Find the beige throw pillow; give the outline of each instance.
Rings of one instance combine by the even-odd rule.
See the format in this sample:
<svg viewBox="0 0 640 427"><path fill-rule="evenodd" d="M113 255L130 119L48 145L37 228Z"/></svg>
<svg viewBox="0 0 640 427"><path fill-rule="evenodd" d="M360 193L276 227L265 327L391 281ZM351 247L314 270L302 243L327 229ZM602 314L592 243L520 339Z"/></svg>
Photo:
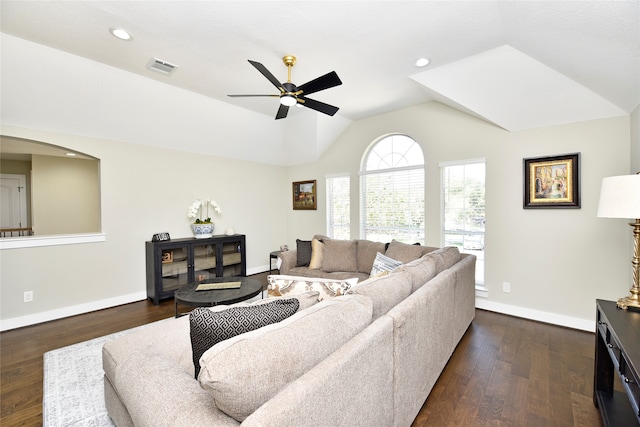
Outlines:
<svg viewBox="0 0 640 427"><path fill-rule="evenodd" d="M324 253L324 243L314 238L311 242L311 246L312 250L311 255L311 259L309 265L309 269L321 269L323 261Z"/></svg>
<svg viewBox="0 0 640 427"><path fill-rule="evenodd" d="M412 245L404 243L394 240L393 239L385 253L385 255L395 260L397 260L405 264L421 257L422 255L422 246L418 245Z"/></svg>
<svg viewBox="0 0 640 427"><path fill-rule="evenodd" d="M322 270L326 272L357 272L357 255L356 250L357 248L355 240L329 240L324 243L325 245L323 261L322 266Z"/></svg>

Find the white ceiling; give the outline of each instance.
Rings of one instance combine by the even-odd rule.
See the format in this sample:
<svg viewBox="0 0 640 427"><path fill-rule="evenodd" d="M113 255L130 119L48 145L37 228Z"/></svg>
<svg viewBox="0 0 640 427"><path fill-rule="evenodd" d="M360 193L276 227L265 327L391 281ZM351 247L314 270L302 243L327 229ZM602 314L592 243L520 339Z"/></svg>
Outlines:
<svg viewBox="0 0 640 427"><path fill-rule="evenodd" d="M248 58L262 63L283 82L287 71L280 58L287 54L297 55L298 61L292 72L292 81L299 85L335 69L344 85L313 94L311 98L340 107L337 114L351 121L435 99L512 131L543 126L622 115L633 111L640 103L640 1L178 1L1 1L1 30L5 33L77 55L240 107L274 117L278 106L274 98L228 98L227 94L276 93L274 86L247 62ZM146 65L152 56L179 66L170 77L147 69ZM131 41L119 41L108 32L111 27L124 27L134 36ZM431 65L423 70L412 65L422 55L431 58ZM308 109L292 109L289 115L318 114Z"/></svg>

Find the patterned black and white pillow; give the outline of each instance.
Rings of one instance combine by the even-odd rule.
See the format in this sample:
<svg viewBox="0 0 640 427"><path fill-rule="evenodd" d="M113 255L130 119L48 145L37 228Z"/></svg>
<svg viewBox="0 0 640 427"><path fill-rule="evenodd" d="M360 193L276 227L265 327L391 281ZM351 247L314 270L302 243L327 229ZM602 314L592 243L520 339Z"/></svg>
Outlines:
<svg viewBox="0 0 640 427"><path fill-rule="evenodd" d="M199 361L203 353L216 344L240 334L254 330L267 325L279 322L293 315L299 309L299 302L297 298L277 300L263 304L240 307L231 307L226 310L214 312L207 308L201 307L194 309L189 315L190 327L190 333L195 371L195 378L197 379L200 369Z"/></svg>

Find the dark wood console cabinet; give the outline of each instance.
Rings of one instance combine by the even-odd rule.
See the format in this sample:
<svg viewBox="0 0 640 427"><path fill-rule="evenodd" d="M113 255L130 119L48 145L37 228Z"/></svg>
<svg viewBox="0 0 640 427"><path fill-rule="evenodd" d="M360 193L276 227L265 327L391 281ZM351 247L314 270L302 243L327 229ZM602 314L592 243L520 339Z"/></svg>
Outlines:
<svg viewBox="0 0 640 427"><path fill-rule="evenodd" d="M204 239L186 238L155 242L146 241L146 263L147 297L157 306L161 299L173 297L175 290L187 284L215 277L246 276L246 259L245 236L237 234L232 236L222 235Z"/></svg>
<svg viewBox="0 0 640 427"><path fill-rule="evenodd" d="M596 300L597 309L596 313L597 327L596 333L593 399L595 406L599 408L604 426L629 426L640 425L640 379L638 374L640 366L640 312L629 310L618 309L614 301ZM621 385L616 386L614 382L616 375L620 380Z"/></svg>

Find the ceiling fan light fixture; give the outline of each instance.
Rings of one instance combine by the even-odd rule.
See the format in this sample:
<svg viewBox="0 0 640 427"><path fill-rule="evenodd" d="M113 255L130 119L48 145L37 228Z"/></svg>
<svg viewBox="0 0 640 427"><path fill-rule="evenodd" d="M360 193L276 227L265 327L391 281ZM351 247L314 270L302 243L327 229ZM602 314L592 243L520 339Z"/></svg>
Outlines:
<svg viewBox="0 0 640 427"><path fill-rule="evenodd" d="M287 94L280 96L280 102L282 105L290 107L296 104L297 102L296 98L293 95Z"/></svg>

